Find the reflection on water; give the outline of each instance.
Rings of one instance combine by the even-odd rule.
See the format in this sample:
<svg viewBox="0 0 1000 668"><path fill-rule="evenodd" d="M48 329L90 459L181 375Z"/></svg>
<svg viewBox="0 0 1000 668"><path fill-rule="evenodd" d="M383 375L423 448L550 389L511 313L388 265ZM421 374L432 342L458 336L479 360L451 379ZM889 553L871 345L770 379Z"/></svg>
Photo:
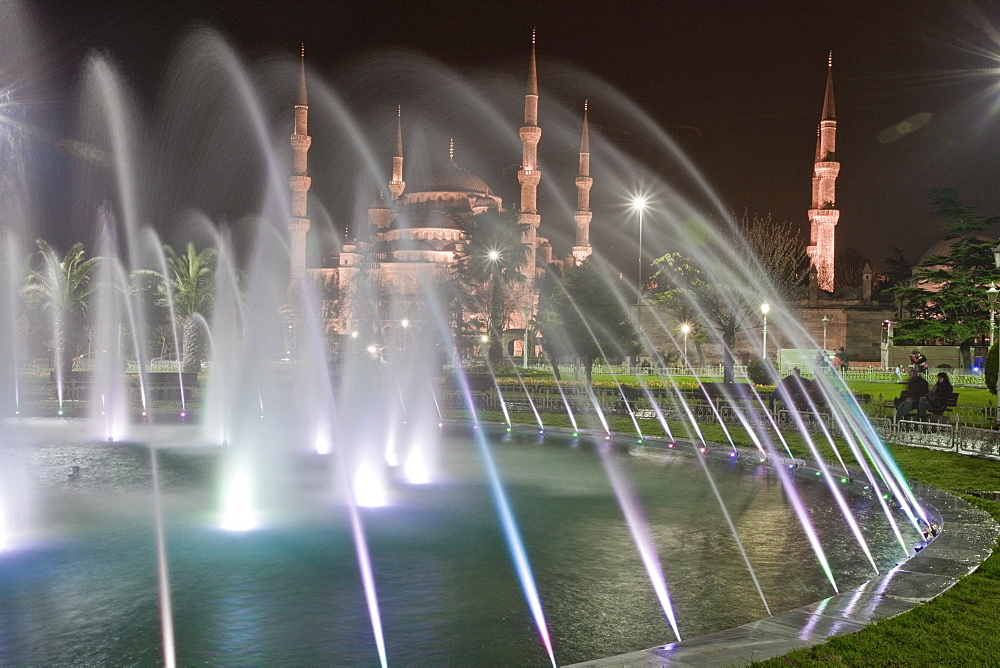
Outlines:
<svg viewBox="0 0 1000 668"><path fill-rule="evenodd" d="M331 499L332 457L298 462L295 494L277 523L258 531L234 534L214 529L216 450L188 447L163 450L160 461L179 664L366 665L378 661L345 512ZM26 447L19 452L39 494L38 503L48 539L25 550L0 555L0 664L153 664L161 660L148 451L138 446L63 444ZM462 435L442 443L443 477L432 485L394 485L390 506L364 511L390 663L409 665L545 665L549 661L535 631L497 523L474 443ZM560 663L569 663L647 648L674 640L596 455L590 447L570 448L558 437L516 437L494 445L496 459L524 536ZM661 559L684 638L741 624L766 614L722 514L696 460L684 453L649 451L617 456L633 479ZM832 594L773 472L757 463L720 459L712 470L773 612L780 612ZM852 587L873 575L821 483L803 476L797 479L839 582ZM875 503L856 488L847 488L880 566L892 565L896 548ZM78 480L67 479L72 465L82 467Z"/></svg>

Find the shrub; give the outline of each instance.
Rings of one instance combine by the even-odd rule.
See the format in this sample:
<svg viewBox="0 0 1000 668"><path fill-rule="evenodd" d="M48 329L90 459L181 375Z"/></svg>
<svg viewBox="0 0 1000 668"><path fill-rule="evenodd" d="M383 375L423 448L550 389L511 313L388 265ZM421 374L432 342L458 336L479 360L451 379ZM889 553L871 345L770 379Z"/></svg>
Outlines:
<svg viewBox="0 0 1000 668"><path fill-rule="evenodd" d="M747 376L750 381L756 385L769 385L773 383L765 363L762 360L756 359L751 361L747 367Z"/></svg>
<svg viewBox="0 0 1000 668"><path fill-rule="evenodd" d="M986 357L983 377L987 388L992 394L997 394L998 360L998 344L994 343L989 349Z"/></svg>

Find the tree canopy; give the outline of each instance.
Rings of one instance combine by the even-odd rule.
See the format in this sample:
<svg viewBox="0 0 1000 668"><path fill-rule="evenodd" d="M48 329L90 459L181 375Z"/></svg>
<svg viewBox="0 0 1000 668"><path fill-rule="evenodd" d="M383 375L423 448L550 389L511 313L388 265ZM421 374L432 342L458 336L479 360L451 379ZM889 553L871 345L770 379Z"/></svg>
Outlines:
<svg viewBox="0 0 1000 668"><path fill-rule="evenodd" d="M545 338L546 346L554 363L561 357L572 354L579 357L584 367L587 383L591 381L593 364L598 360L636 354L640 348L639 338L622 294L617 288L617 278L592 257L577 267L567 268L560 281L547 280L541 293L537 326Z"/></svg>
<svg viewBox="0 0 1000 668"><path fill-rule="evenodd" d="M952 241L950 254L926 257L918 264L909 283L891 289L899 301L903 316L894 328L897 341L906 344L933 343L961 346L965 355L976 338L988 333L989 307L985 294L988 284L1000 279L1000 274L994 262L993 247L997 243L984 237L983 231L1000 220L999 216L987 217L978 214L975 208L962 203L952 188L941 188L930 191L929 196L937 217L941 220L945 239Z"/></svg>
<svg viewBox="0 0 1000 668"><path fill-rule="evenodd" d="M468 219L463 227L466 237L464 245L456 255L455 277L466 290L467 301L464 305L467 312L479 314L489 342L490 360L497 361L503 357L501 334L507 327L514 311L528 299L520 288L526 281L522 271L527 259L529 249L522 239L527 226L519 223L517 212L504 212L490 209Z"/></svg>

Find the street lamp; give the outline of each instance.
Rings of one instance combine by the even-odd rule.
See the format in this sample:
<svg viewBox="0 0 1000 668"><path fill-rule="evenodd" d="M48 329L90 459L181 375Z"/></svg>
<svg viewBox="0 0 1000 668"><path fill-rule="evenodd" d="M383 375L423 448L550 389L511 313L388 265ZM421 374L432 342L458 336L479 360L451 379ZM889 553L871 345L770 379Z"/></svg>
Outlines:
<svg viewBox="0 0 1000 668"><path fill-rule="evenodd" d="M825 313L822 319L823 327L823 346L824 356L827 349L827 327L829 319Z"/></svg>
<svg viewBox="0 0 1000 668"><path fill-rule="evenodd" d="M647 205L647 201L645 197L641 196L635 196L632 201L632 208L638 211L638 280L637 286L639 297L639 301L641 301L642 287L643 264L642 245L643 215L644 211Z"/></svg>
<svg viewBox="0 0 1000 668"><path fill-rule="evenodd" d="M402 350L405 354L406 348L406 331L409 325L409 320L404 318L401 322L401 325L403 329Z"/></svg>
<svg viewBox="0 0 1000 668"><path fill-rule="evenodd" d="M352 353L357 353L357 339L359 332L357 331L352 331L351 335L352 339Z"/></svg>
<svg viewBox="0 0 1000 668"><path fill-rule="evenodd" d="M763 325L762 329L763 335L762 337L763 341L763 352L762 359L767 360L767 315L770 309L769 303L763 303L760 308L763 315Z"/></svg>
<svg viewBox="0 0 1000 668"><path fill-rule="evenodd" d="M687 323L681 324L681 331L683 335L684 339L684 360L685 366L689 367L687 349L687 345L688 335L691 330L691 326Z"/></svg>

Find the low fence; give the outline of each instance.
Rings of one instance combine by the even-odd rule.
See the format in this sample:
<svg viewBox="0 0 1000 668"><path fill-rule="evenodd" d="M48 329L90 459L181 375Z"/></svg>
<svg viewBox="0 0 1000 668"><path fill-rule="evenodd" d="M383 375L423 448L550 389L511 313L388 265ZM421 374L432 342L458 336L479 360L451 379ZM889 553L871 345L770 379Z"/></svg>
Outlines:
<svg viewBox="0 0 1000 668"><path fill-rule="evenodd" d="M832 415L825 413L800 412L780 409L772 411L767 405L770 395L762 395L764 405L754 400L741 399L709 401L697 391L683 391L684 405L671 401L667 393L654 393L655 407L646 396L625 400L617 391L596 388L591 395L581 388L565 388L561 394L556 388L532 388L528 396L519 388L512 388L509 395L501 395L493 388L472 391L472 401L475 408L499 410L504 407L513 412L531 412L532 406L540 412L565 411L567 403L575 415L593 415L599 410L608 415L631 415L643 419L654 419L660 414L669 421L685 421L692 415L697 422L764 427L775 425L784 428L803 429L811 433L827 432L836 436L841 435L841 426ZM905 420L896 421L873 402L861 406L876 413L867 415L874 430L885 442L1000 459L1000 431L976 426L952 414L953 423L940 423ZM442 407L466 408L465 394L457 390L444 390L438 399ZM990 410L984 407L967 407L964 412L979 424L989 424Z"/></svg>

